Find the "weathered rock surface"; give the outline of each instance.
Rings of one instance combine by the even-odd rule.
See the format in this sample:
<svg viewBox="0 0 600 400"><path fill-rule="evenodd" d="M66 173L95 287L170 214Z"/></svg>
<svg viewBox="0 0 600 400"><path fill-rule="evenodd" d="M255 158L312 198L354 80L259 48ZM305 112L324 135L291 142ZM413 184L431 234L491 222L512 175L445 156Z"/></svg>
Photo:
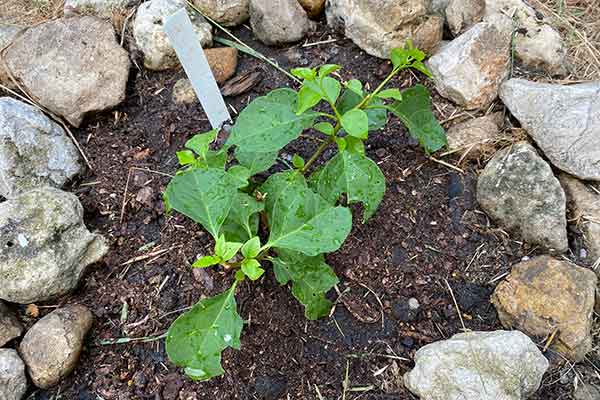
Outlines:
<svg viewBox="0 0 600 400"><path fill-rule="evenodd" d="M18 337L22 334L23 330L23 326L18 319L0 299L0 347L4 346L9 341Z"/></svg>
<svg viewBox="0 0 600 400"><path fill-rule="evenodd" d="M306 34L311 28L311 24L306 13L297 0L250 0L250 20L253 31L255 35L259 40L268 45L278 45L297 42L303 39Z"/></svg>
<svg viewBox="0 0 600 400"><path fill-rule="evenodd" d="M12 89L16 86L5 68L4 63L2 59L3 55L3 51L15 38L24 28L18 26L12 25L6 25L0 24L0 83Z"/></svg>
<svg viewBox="0 0 600 400"><path fill-rule="evenodd" d="M349 38L368 54L382 58L389 58L392 48L403 47L408 39L412 40L415 46L426 52L430 52L437 47L442 38L443 28L443 18L438 15L430 14L431 0L410 0L402 2L395 0L328 0L326 11L328 24L334 28L344 32L345 36Z"/></svg>
<svg viewBox="0 0 600 400"><path fill-rule="evenodd" d="M174 85L172 91L172 98L175 104L191 104L197 102L197 97L193 87L189 79L183 78L177 81Z"/></svg>
<svg viewBox="0 0 600 400"><path fill-rule="evenodd" d="M326 0L297 0L304 9L310 18L317 18L324 12Z"/></svg>
<svg viewBox="0 0 600 400"><path fill-rule="evenodd" d="M86 16L53 20L31 27L18 36L6 50L4 56L9 69L15 77L40 104L55 113L62 116L74 126L79 126L86 115L114 107L124 99L130 64L128 54L116 41L114 30L110 22L94 17Z"/></svg>
<svg viewBox="0 0 600 400"><path fill-rule="evenodd" d="M455 36L465 31L483 19L485 8L485 0L450 0L446 9L446 17L450 30Z"/></svg>
<svg viewBox="0 0 600 400"><path fill-rule="evenodd" d="M65 0L64 5L64 16L68 17L80 15L92 15L104 18L111 18L116 10L117 11L126 9L129 4L134 2L131 0Z"/></svg>
<svg viewBox="0 0 600 400"><path fill-rule="evenodd" d="M146 68L153 70L164 70L176 67L180 64L175 51L171 45L164 31L164 19L180 9L187 6L186 0L151 0L141 4L138 8L133 27L133 32L136 43L139 48L144 54L144 64ZM203 48L212 45L212 29L210 24L201 16L196 13L189 13L198 40Z"/></svg>
<svg viewBox="0 0 600 400"><path fill-rule="evenodd" d="M537 83L519 79L511 79L503 84L500 91L500 97L513 115L518 119L546 156L555 166L574 176L584 180L600 181L600 82L564 86L560 85Z"/></svg>
<svg viewBox="0 0 600 400"><path fill-rule="evenodd" d="M249 17L249 0L193 0L193 4L206 16L225 26L236 26L246 21Z"/></svg>
<svg viewBox="0 0 600 400"><path fill-rule="evenodd" d="M566 193L568 202L570 206L571 218L578 221L578 226L582 231L584 238L584 242L588 251L588 255L594 262L600 258L600 194L591 188L591 183L587 184L566 174L560 174L559 179Z"/></svg>
<svg viewBox="0 0 600 400"><path fill-rule="evenodd" d="M32 187L51 185L59 188L81 171L82 167L79 161L79 155L74 145L64 132L62 128L43 114L39 109L9 97L1 97L0 102L0 195L6 198L10 198Z"/></svg>
<svg viewBox="0 0 600 400"><path fill-rule="evenodd" d="M597 278L593 271L579 267L569 262L555 259L549 256L540 256L513 266L510 275L498 285L492 297L492 302L495 306L503 326L520 330L531 336L544 338L559 330L552 346L574 362L582 361L585 355L592 347L591 331Z"/></svg>
<svg viewBox="0 0 600 400"><path fill-rule="evenodd" d="M573 395L574 400L600 400L600 390L597 386L587 383L580 382L575 391Z"/></svg>
<svg viewBox="0 0 600 400"><path fill-rule="evenodd" d="M25 365L15 350L11 349L0 349L0 399L5 400L21 400L25 395L27 388L27 379L25 371Z"/></svg>
<svg viewBox="0 0 600 400"><path fill-rule="evenodd" d="M494 331L492 332L472 332L458 334L447 340L436 342L419 349L415 355L415 368L404 376L405 387L424 400L521 400L532 394L539 388L542 377L548 367L548 362L528 336L518 331Z"/></svg>
<svg viewBox="0 0 600 400"><path fill-rule="evenodd" d="M0 204L0 283L0 298L12 302L26 304L47 300L66 294L77 286L86 266L100 260L108 250L106 242L102 236L90 233L83 223L83 208L75 195L53 188L47 187L32 190Z"/></svg>
<svg viewBox="0 0 600 400"><path fill-rule="evenodd" d="M486 108L497 97L500 86L508 73L509 54L512 31L511 21L508 17L500 16L493 16L478 24L444 46L426 62L432 74L437 88L441 95L468 109Z"/></svg>
<svg viewBox="0 0 600 400"><path fill-rule="evenodd" d="M445 12L447 7L449 3L449 0L432 0L431 3L431 8L434 14L437 14L441 16L445 17Z"/></svg>
<svg viewBox="0 0 600 400"><path fill-rule="evenodd" d="M532 244L562 253L568 249L566 222L566 196L558 180L554 176L550 167L537 153L533 147L524 141L496 153L480 175L477 186L477 200L484 211L502 227L515 234L520 239Z"/></svg>
<svg viewBox="0 0 600 400"><path fill-rule="evenodd" d="M20 352L26 364L33 383L38 387L46 389L55 385L63 378L71 373L77 364L83 345L84 339L93 324L93 315L86 307L79 305L74 305L59 309L49 314L33 325L23 338L20 347Z"/></svg>
<svg viewBox="0 0 600 400"><path fill-rule="evenodd" d="M235 73L238 61L238 50L230 47L224 47L220 48L213 48L204 50L210 67L215 79L219 83L223 83L232 77Z"/></svg>
<svg viewBox="0 0 600 400"><path fill-rule="evenodd" d="M458 150L466 159L479 157L482 153L493 150L494 144L499 138L500 131L498 125L501 115L491 114L486 116L472 119L461 123L456 124L450 127L447 132L448 146L450 150Z"/></svg>

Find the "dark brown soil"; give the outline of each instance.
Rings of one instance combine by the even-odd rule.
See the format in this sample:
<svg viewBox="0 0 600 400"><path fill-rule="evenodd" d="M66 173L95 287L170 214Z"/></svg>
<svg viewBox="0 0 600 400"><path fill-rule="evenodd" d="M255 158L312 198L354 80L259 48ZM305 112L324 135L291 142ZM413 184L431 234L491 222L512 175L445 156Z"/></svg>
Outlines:
<svg viewBox="0 0 600 400"><path fill-rule="evenodd" d="M221 292L233 279L219 270L191 270L190 263L213 247L208 235L182 215L164 216L161 193L177 167L175 153L192 134L210 129L200 105L178 106L171 99L171 89L183 71L155 73L133 68L126 101L112 112L98 115L75 133L95 168L69 188L81 198L89 227L102 233L113 243L108 257L90 270L77 292L59 303L83 303L91 308L97 318L76 371L53 390L35 392L35 399L223 399L320 399L342 399L345 376L349 384L345 399L413 399L398 377L411 368L412 354L423 345L452 336L463 329L448 286L453 289L467 330L494 330L500 327L488 296L512 262L537 252L505 237L477 208L474 191L477 165L467 166L465 175L426 158L398 120L393 119L384 131L370 136L367 152L385 172L388 188L384 200L375 216L363 226L355 209L355 226L342 249L326 258L343 281L329 296L337 302L331 317L316 322L308 321L287 287L280 287L270 272L258 284L243 283L237 297L241 315L248 321L242 335L242 350L224 352L225 376L203 383L191 383L166 357L163 340L106 345L108 339L157 337L163 334L173 320L200 298ZM236 32L257 49L279 61L283 67L337 63L343 65L342 78L357 78L374 85L390 71L388 63L367 55L343 37L331 44L287 49L269 49L254 41L245 27ZM237 73L261 70L263 80L249 92L226 100L236 110L240 110L252 99L280 86L294 86L284 75L265 64L243 54ZM560 367L555 367L533 399L570 399L571 386L559 383ZM309 156L317 144L303 137L283 154ZM439 119L447 118L453 109L445 100L435 97ZM392 83L405 88L419 79L409 71ZM406 302L412 296L422 304L418 315L407 313ZM308 42L327 39L331 33L321 29ZM42 316L60 304L54 303L41 308ZM124 264L132 259L150 254L141 261Z"/></svg>

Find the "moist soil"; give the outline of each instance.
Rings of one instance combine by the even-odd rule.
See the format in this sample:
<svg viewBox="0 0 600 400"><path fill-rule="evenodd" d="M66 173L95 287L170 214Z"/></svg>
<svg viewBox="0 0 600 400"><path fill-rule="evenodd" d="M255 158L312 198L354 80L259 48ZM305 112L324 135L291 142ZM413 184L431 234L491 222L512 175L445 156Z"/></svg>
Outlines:
<svg viewBox="0 0 600 400"><path fill-rule="evenodd" d="M85 304L97 317L76 370L53 390L32 392L33 399L190 399L339 399L402 400L415 398L402 386L401 375L411 368L414 351L427 344L444 339L464 330L492 330L501 328L488 297L513 262L540 252L513 240L497 229L478 208L474 197L478 164L461 165L464 173L428 159L398 120L393 117L385 130L369 135L366 154L375 160L387 178L387 191L378 212L365 224L361 224L361 208L354 208L353 231L341 249L326 258L342 281L328 296L336 303L329 318L309 322L288 287L278 285L271 271L257 283L243 282L237 295L239 312L247 322L242 335L242 351L226 350L222 359L226 374L209 382L193 383L167 359L162 336L176 317L203 297L215 295L228 287L234 277L220 269L192 270L190 265L198 255L208 254L214 245L208 234L182 215L165 216L161 195L177 167L176 153L193 134L211 129L200 105L176 105L170 97L174 82L185 76L182 70L160 73L141 70L142 60L132 47L133 66L126 101L115 110L95 116L73 132L95 168L68 187L83 201L87 226L107 236L112 248L102 262L91 267L75 293L52 304L38 304L41 316L64 304ZM235 34L286 68L334 63L343 65L342 79L358 78L374 87L391 70L388 62L367 55L348 40L329 32L322 26L306 42L338 39L328 44L275 49L260 45L245 26ZM271 66L241 53L237 76L258 70L261 80L250 91L227 99L233 115L250 101L276 88L297 85ZM560 365L550 351L545 354L555 362L534 399L569 399L572 386L560 378L568 367ZM282 171L295 152L307 158L318 145L313 136L304 135L285 149L279 162L270 172ZM454 107L434 93L435 113L442 121L453 115ZM422 78L408 71L391 83L405 89ZM406 306L412 296L421 304L417 314ZM579 254L577 235L572 235L575 254ZM321 157L321 164L333 155L333 148ZM446 157L445 162L456 164L458 158ZM543 348L544 337L535 340Z"/></svg>

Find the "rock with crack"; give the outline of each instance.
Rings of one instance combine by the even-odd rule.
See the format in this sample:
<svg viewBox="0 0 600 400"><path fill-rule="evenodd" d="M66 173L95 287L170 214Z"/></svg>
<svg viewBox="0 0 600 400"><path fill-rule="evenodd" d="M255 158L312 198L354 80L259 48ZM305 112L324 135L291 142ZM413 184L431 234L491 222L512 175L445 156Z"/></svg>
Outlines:
<svg viewBox="0 0 600 400"><path fill-rule="evenodd" d="M178 58L174 49L171 45L164 30L164 23L166 18L182 8L186 8L188 3L184 0L151 0L141 4L138 8L133 28L133 33L137 46L144 54L144 64L146 68L159 71L174 68L180 65ZM189 12L196 37L202 47L208 47L212 45L212 29L210 24L201 16L196 13Z"/></svg>
<svg viewBox="0 0 600 400"><path fill-rule="evenodd" d="M44 115L39 109L9 97L0 97L0 195L6 198L10 198L34 187L50 185L60 187L73 177L81 172L82 168L77 149L60 126Z"/></svg>
<svg viewBox="0 0 600 400"><path fill-rule="evenodd" d="M4 61L2 59L2 50L6 48L16 37L24 28L19 26L11 25L0 24L0 83L7 87L11 89L15 89L17 87L14 83L4 65Z"/></svg>
<svg viewBox="0 0 600 400"><path fill-rule="evenodd" d="M461 154L463 159L476 159L484 153L492 151L496 142L500 136L499 124L502 120L502 113L495 113L485 116L476 118L453 125L447 131L448 146L451 151L457 151Z"/></svg>
<svg viewBox="0 0 600 400"><path fill-rule="evenodd" d="M600 181L600 82L587 83L566 86L553 84L538 83L520 79L511 79L503 84L500 91L500 97L513 115L517 118L545 155L555 166L572 175L584 180Z"/></svg>
<svg viewBox="0 0 600 400"><path fill-rule="evenodd" d="M369 54L381 58L389 58L392 48L404 47L407 40L412 40L415 46L426 52L430 52L437 47L442 38L443 28L443 17L430 13L431 5L431 0L411 0L400 2L396 0L328 0L326 11L328 24L335 29L340 30L358 46Z"/></svg>
<svg viewBox="0 0 600 400"><path fill-rule="evenodd" d="M64 5L64 16L67 17L82 15L92 15L108 19L112 18L115 13L123 12L134 1L130 0L65 0Z"/></svg>
<svg viewBox="0 0 600 400"><path fill-rule="evenodd" d="M445 11L448 25L452 34L456 36L465 31L483 19L485 8L485 0L450 0Z"/></svg>
<svg viewBox="0 0 600 400"><path fill-rule="evenodd" d="M452 41L443 46L439 51L426 62L432 74L438 91L443 96L468 109L478 109L487 107L497 98L499 87L508 74L510 46L512 30L511 20L503 16L493 16L479 23Z"/></svg>
<svg viewBox="0 0 600 400"><path fill-rule="evenodd" d="M239 25L249 19L249 0L193 0L193 4L205 15L209 18L214 20L220 24L229 27Z"/></svg>
<svg viewBox="0 0 600 400"><path fill-rule="evenodd" d="M37 102L52 112L64 117L71 124L78 127L88 114L112 108L124 100L130 65L128 54L116 41L114 29L109 21L90 16L51 20L32 27L20 34L4 52L4 58L11 73Z"/></svg>
<svg viewBox="0 0 600 400"><path fill-rule="evenodd" d="M519 239L555 252L561 253L568 250L566 212L566 196L558 180L554 175L549 165L541 158L533 147L525 142L520 142L496 153L488 163L479 177L477 187L477 200L484 211L503 228L516 235Z"/></svg>
<svg viewBox="0 0 600 400"><path fill-rule="evenodd" d="M304 10L297 0L250 0L250 20L253 31L257 38L262 42L268 45L279 45L297 42L303 39L307 32L312 28L312 24Z"/></svg>
<svg viewBox="0 0 600 400"><path fill-rule="evenodd" d="M43 318L31 327L22 340L20 347L20 352L26 364L33 383L38 387L46 389L55 385L63 378L71 373L77 364L83 345L84 339L93 324L93 315L86 307L79 305L72 305L54 311Z"/></svg>
<svg viewBox="0 0 600 400"><path fill-rule="evenodd" d="M586 183L566 174L560 174L559 179L566 193L568 202L570 206L571 216L573 221L577 221L578 225L582 232L584 237L584 241L591 261L594 262L600 258L600 190L592 188L592 182Z"/></svg>
<svg viewBox="0 0 600 400"><path fill-rule="evenodd" d="M0 204L0 283L0 299L17 303L26 304L49 300L68 293L76 287L86 267L100 260L109 249L103 236L89 232L83 222L83 208L75 195L50 187L45 187L32 190Z"/></svg>
<svg viewBox="0 0 600 400"><path fill-rule="evenodd" d="M5 400L21 400L24 396L27 390L27 379L25 371L25 365L15 350L11 349L0 349L0 399Z"/></svg>
<svg viewBox="0 0 600 400"><path fill-rule="evenodd" d="M592 347L592 338L591 334L597 278L594 272L565 261L555 259L549 256L540 256L513 266L510 275L498 285L492 297L492 302L496 308L500 320L505 328L518 329L533 337L546 338L557 332L552 345L555 350L574 362L582 361Z"/></svg>
<svg viewBox="0 0 600 400"><path fill-rule="evenodd" d="M436 342L423 347L415 353L415 368L404 376L405 387L423 400L521 400L532 394L539 388L542 377L548 367L549 363L529 337L518 331L494 331L492 332L472 332L457 334L447 340Z"/></svg>
<svg viewBox="0 0 600 400"><path fill-rule="evenodd" d="M21 335L23 331L23 327L19 320L5 304L0 300L0 347L4 346L5 344Z"/></svg>

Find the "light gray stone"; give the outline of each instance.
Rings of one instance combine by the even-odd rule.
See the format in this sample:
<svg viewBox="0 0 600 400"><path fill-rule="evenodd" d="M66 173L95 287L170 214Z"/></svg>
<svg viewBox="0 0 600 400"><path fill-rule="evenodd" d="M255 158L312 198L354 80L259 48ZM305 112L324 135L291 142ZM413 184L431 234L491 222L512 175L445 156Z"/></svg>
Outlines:
<svg viewBox="0 0 600 400"><path fill-rule="evenodd" d="M458 334L447 340L432 343L418 350L415 355L415 368L404 376L405 386L422 400L518 400L525 399L539 388L542 378L548 367L549 363L529 337L518 331L493 331L491 332L471 332Z"/></svg>
<svg viewBox="0 0 600 400"><path fill-rule="evenodd" d="M12 89L16 88L16 86L12 80L4 65L2 58L3 51L15 38L19 33L23 31L23 27L12 25L8 25L0 24L0 83Z"/></svg>
<svg viewBox="0 0 600 400"><path fill-rule="evenodd" d="M249 0L193 0L193 4L206 16L225 26L236 26L246 21L249 17Z"/></svg>
<svg viewBox="0 0 600 400"><path fill-rule="evenodd" d="M592 384L586 383L580 381L577 387L574 392L573 396L574 400L600 400L600 390L597 386Z"/></svg>
<svg viewBox="0 0 600 400"><path fill-rule="evenodd" d="M164 23L166 18L182 8L186 8L188 3L184 0L151 0L141 4L138 8L133 27L133 32L136 43L139 48L144 54L144 64L146 68L153 70L165 70L177 67L180 64L175 51L171 45L164 30ZM188 10L197 39L202 47L208 47L212 45L212 29L210 24L201 16Z"/></svg>
<svg viewBox="0 0 600 400"><path fill-rule="evenodd" d="M6 198L11 198L33 187L50 185L60 187L83 170L77 149L59 125L48 118L39 109L9 97L1 97L0 102L0 195Z"/></svg>
<svg viewBox="0 0 600 400"><path fill-rule="evenodd" d="M566 214L566 196L558 180L554 175L549 165L541 158L533 147L525 142L520 142L496 153L488 163L479 177L477 187L477 200L484 211L503 228L515 234L516 238L541 247L561 253L568 250Z"/></svg>
<svg viewBox="0 0 600 400"><path fill-rule="evenodd" d="M508 74L510 47L512 31L511 21L508 17L500 16L494 16L479 23L452 41L440 48L440 50L426 62L432 74L438 91L443 96L468 109L477 109L486 107L497 98L499 87Z"/></svg>
<svg viewBox="0 0 600 400"><path fill-rule="evenodd" d="M532 82L520 79L511 79L503 84L500 91L500 97L513 115L518 119L545 155L555 166L572 175L584 180L600 181L600 82L587 83L567 86Z"/></svg>
<svg viewBox="0 0 600 400"><path fill-rule="evenodd" d="M80 15L94 15L103 18L111 18L114 12L125 10L132 0L65 0L64 7L64 16L68 17Z"/></svg>
<svg viewBox="0 0 600 400"><path fill-rule="evenodd" d="M109 249L104 237L89 232L83 222L83 208L75 195L50 187L45 187L32 190L0 204L0 283L0 298L10 302L25 304L48 300L68 293L76 287L86 267L100 260Z"/></svg>
<svg viewBox="0 0 600 400"><path fill-rule="evenodd" d="M455 36L465 31L483 19L485 4L485 0L450 0L446 9L446 17L450 30Z"/></svg>
<svg viewBox="0 0 600 400"><path fill-rule="evenodd" d="M328 24L335 29L340 30L358 46L369 54L381 58L389 58L392 49L404 47L407 40L411 39L415 46L426 52L430 52L437 47L442 38L443 28L443 17L431 13L431 0L409 0L401 2L396 0L328 0L326 11Z"/></svg>
<svg viewBox="0 0 600 400"><path fill-rule="evenodd" d="M192 104L198 102L197 97L193 87L189 79L183 78L177 81L173 87L172 91L172 95L173 101L177 104Z"/></svg>
<svg viewBox="0 0 600 400"><path fill-rule="evenodd" d="M51 20L29 28L15 39L5 52L5 61L13 75L40 104L52 112L62 116L74 126L79 126L84 118L89 114L112 108L124 100L130 65L128 54L117 42L112 24L108 21L90 16Z"/></svg>
<svg viewBox="0 0 600 400"><path fill-rule="evenodd" d="M4 346L9 341L18 337L22 334L23 330L23 326L18 319L0 299L0 347Z"/></svg>
<svg viewBox="0 0 600 400"><path fill-rule="evenodd" d="M250 20L253 31L255 35L259 40L268 45L278 45L297 42L303 39L306 34L312 27L311 23L305 11L297 0L250 0Z"/></svg>
<svg viewBox="0 0 600 400"><path fill-rule="evenodd" d="M27 379L25 371L25 365L15 350L11 349L0 349L0 400L21 400L25 395L27 388Z"/></svg>
<svg viewBox="0 0 600 400"><path fill-rule="evenodd" d="M501 120L501 112L500 115L496 114L492 114L462 122L451 126L447 131L448 146L450 150L459 152L466 159L477 158L484 153L494 149L495 142L499 140L500 136L499 124L498 121Z"/></svg>
<svg viewBox="0 0 600 400"><path fill-rule="evenodd" d="M443 17L445 17L446 9L449 3L449 0L432 0L431 5L432 12L439 15Z"/></svg>
<svg viewBox="0 0 600 400"><path fill-rule="evenodd" d="M70 374L77 365L85 337L93 323L93 315L87 308L81 305L72 305L54 311L43 318L31 327L22 340L20 347L20 353L27 366L29 374L34 384L38 387L46 389L56 385L63 378Z"/></svg>

